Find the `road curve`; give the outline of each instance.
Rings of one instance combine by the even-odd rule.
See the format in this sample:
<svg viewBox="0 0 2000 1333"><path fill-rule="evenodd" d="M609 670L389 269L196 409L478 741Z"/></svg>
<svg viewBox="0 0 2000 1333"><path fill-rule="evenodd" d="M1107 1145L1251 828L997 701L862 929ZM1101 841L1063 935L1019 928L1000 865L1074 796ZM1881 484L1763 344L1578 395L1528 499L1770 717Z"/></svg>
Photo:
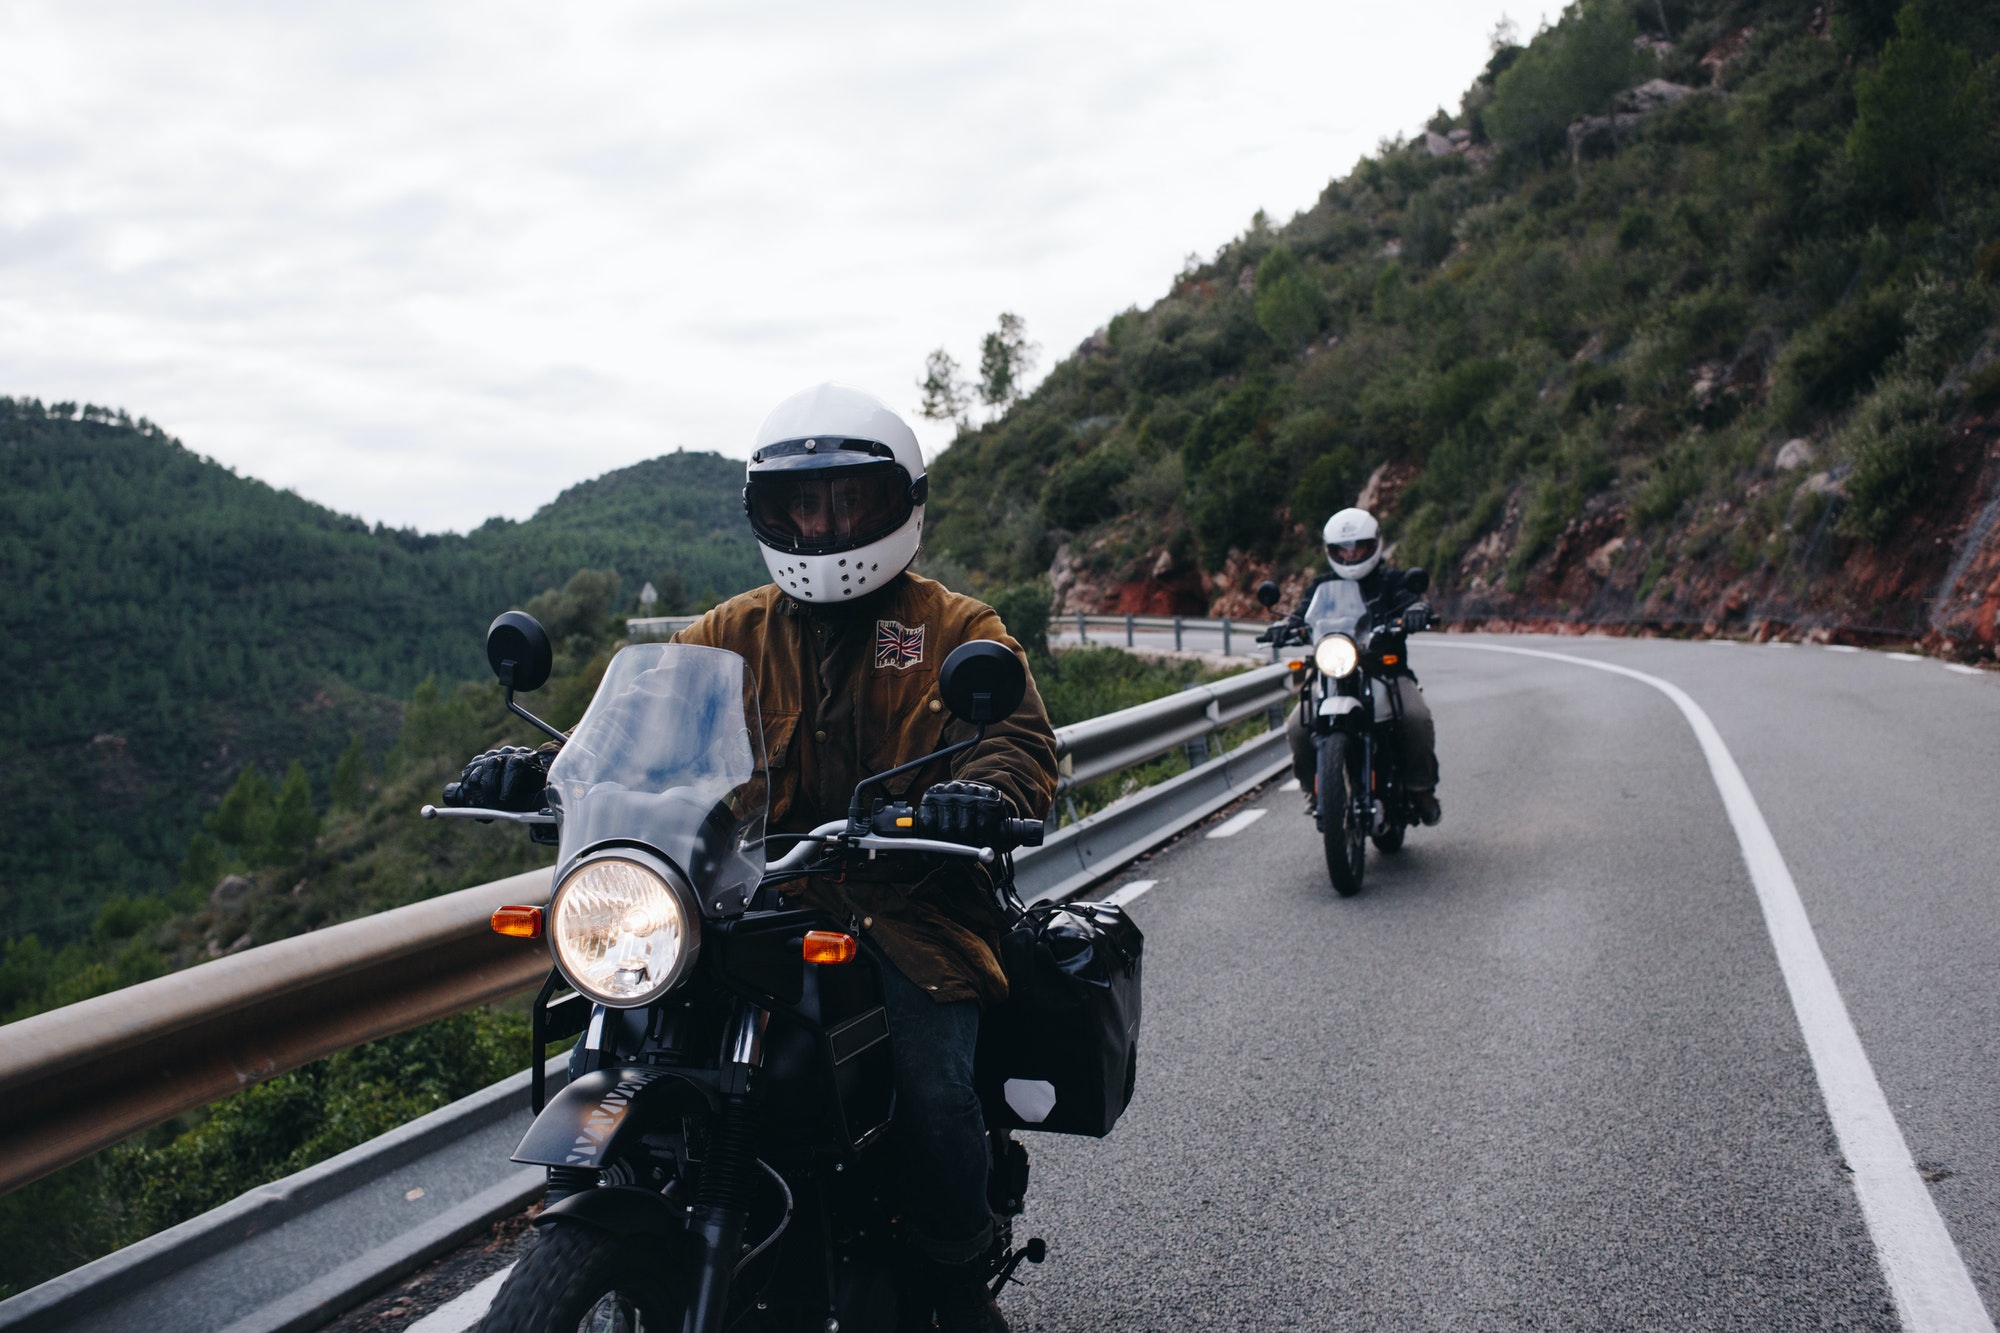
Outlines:
<svg viewBox="0 0 2000 1333"><path fill-rule="evenodd" d="M1898 1327L1736 840L1697 741L1670 701L1639 683L1569 664L1453 649L1468 640L1419 640L1413 653L1439 721L1446 819L1396 858L1373 858L1362 898L1334 899L1296 795L1267 793L1254 836L1189 840L1130 875L1158 881L1131 908L1149 934L1148 1006L1139 1102L1106 1142L1037 1138L1029 1228L1051 1240L1051 1259L1006 1301L1017 1329L1562 1327ZM2000 731L2000 681L1888 656L1747 645L1511 636L1497 641L1612 661L1677 683L1711 716L1757 797L1908 1145L1989 1309L2000 1291L2000 1117L1990 1093L2000 1007L1990 976L2000 952L1992 750Z"/></svg>

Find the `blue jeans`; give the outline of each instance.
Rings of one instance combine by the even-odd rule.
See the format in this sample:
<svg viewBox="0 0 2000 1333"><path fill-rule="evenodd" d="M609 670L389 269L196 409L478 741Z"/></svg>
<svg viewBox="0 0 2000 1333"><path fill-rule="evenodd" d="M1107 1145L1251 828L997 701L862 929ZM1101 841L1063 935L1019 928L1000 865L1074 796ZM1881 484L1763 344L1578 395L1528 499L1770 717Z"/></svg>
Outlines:
<svg viewBox="0 0 2000 1333"><path fill-rule="evenodd" d="M947 1266L967 1263L983 1255L992 1242L994 1227L987 1201L988 1156L982 1112L972 1083L980 1010L975 999L942 1003L902 975L880 952L871 950L879 964L892 1045L897 1098L894 1119L911 1244L925 1257Z"/></svg>

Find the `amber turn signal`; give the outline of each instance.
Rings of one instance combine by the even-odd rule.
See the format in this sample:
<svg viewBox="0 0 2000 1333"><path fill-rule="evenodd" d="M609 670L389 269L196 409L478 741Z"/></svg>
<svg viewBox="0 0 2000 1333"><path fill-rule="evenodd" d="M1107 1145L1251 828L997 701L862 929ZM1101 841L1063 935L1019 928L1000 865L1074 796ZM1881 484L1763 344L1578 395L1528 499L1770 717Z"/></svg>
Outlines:
<svg viewBox="0 0 2000 1333"><path fill-rule="evenodd" d="M856 956L858 951L857 941L853 937L844 933L825 931L808 931L804 937L803 954L805 961L823 965L850 963Z"/></svg>
<svg viewBox="0 0 2000 1333"><path fill-rule="evenodd" d="M1386 666L1390 666L1397 665L1400 660L1399 656L1395 654L1384 654L1381 659L1382 663Z"/></svg>
<svg viewBox="0 0 2000 1333"><path fill-rule="evenodd" d="M1297 672L1304 669L1305 663L1303 659L1291 659L1286 663L1290 671Z"/></svg>
<svg viewBox="0 0 2000 1333"><path fill-rule="evenodd" d="M542 938L543 930L543 909L535 906L502 906L491 915L491 927L495 933L507 936L530 939Z"/></svg>

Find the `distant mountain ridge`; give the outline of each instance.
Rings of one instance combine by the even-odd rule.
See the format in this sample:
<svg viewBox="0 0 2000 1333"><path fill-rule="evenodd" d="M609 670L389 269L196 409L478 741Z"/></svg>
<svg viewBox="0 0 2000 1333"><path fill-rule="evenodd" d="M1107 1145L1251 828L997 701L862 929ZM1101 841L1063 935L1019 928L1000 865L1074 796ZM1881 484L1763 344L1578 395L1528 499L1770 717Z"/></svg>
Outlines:
<svg viewBox="0 0 2000 1333"><path fill-rule="evenodd" d="M356 731L378 752L394 737L398 702L428 675L450 683L483 674L482 633L491 617L591 568L618 572L614 607L629 610L646 580L663 592L663 611L692 609L763 581L765 572L737 510L742 464L710 453L671 453L568 488L524 523L497 519L462 537L373 527L204 460L155 426L103 409L0 398L0 674L9 697L0 736L18 766L12 840L0 887L8 934L76 928L107 891L141 896L167 887L201 817L249 761L271 774L302 758L323 791L337 755Z"/></svg>

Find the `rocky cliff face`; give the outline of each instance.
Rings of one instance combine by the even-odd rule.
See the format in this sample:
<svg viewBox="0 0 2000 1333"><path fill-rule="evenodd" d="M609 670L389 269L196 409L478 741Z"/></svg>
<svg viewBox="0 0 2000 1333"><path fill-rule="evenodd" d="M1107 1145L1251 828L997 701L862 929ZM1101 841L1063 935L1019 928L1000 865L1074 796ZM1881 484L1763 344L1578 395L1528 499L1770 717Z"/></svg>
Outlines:
<svg viewBox="0 0 2000 1333"><path fill-rule="evenodd" d="M1785 442L1735 498L1720 498L1694 512L1680 530L1652 542L1629 532L1629 513L1613 499L1593 504L1562 528L1548 553L1511 578L1510 558L1521 533L1518 504L1461 559L1437 600L1454 623L1498 629L1592 629L1634 633L1719 634L1825 642L1909 643L1968 662L2000 657L2000 419L1981 416L1962 423L1955 432L1937 505L1918 510L1895 539L1874 547L1834 535L1844 499L1841 469L1820 469L1821 452L1802 437ZM1259 618L1253 589L1266 578L1279 582L1289 607L1316 572L1233 550L1218 571L1203 573L1158 550L1135 577L1094 576L1065 544L1050 572L1058 611ZM1741 510L1787 496L1786 508L1805 538L1803 555L1782 565L1743 569L1729 541ZM1392 561L1399 499L1420 470L1392 463L1376 470L1355 501L1384 520Z"/></svg>

